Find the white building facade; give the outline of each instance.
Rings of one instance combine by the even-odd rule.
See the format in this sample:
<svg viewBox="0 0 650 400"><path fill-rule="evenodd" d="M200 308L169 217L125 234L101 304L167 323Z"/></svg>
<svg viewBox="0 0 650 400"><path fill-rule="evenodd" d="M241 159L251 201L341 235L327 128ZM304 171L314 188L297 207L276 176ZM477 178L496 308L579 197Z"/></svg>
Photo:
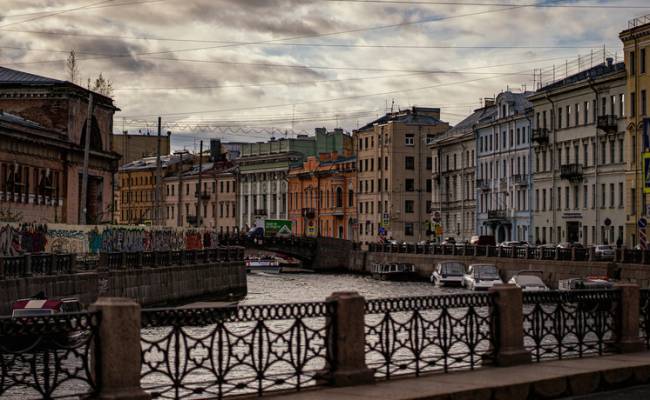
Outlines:
<svg viewBox="0 0 650 400"><path fill-rule="evenodd" d="M529 98L534 107L533 154L534 188L533 215L535 240L544 243L579 242L585 245L605 243L614 244L623 239L626 220L624 192L625 172L625 118L624 111L626 80L624 63L613 64L609 58L607 63L599 65L542 88L534 95Z"/></svg>
<svg viewBox="0 0 650 400"><path fill-rule="evenodd" d="M508 91L498 95L494 102L495 112L491 118L481 121L475 128L477 159L477 175L476 186L477 212L476 231L482 235L494 235L497 242L515 240L532 242L530 200L532 183L531 168L531 143L532 107L527 98L532 92L516 93Z"/></svg>

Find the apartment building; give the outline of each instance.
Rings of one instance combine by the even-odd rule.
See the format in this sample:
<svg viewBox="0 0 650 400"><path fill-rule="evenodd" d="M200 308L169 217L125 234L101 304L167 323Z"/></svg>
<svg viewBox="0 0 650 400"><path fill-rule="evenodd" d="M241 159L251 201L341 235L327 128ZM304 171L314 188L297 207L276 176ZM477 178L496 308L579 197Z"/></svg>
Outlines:
<svg viewBox="0 0 650 400"><path fill-rule="evenodd" d="M330 153L321 153L318 157L310 156L302 165L291 168L288 176L289 192L288 202L289 216L292 222L293 235L300 236L315 237L317 236L353 240L357 225L357 216L354 198L356 175L356 159L349 150L348 154L340 155L336 152Z"/></svg>
<svg viewBox="0 0 650 400"><path fill-rule="evenodd" d="M492 102L476 110L451 129L434 140L431 145L433 161L433 167L432 176L433 180L432 203L432 232L439 241L442 237L451 236L459 241L468 240L476 233L476 193L475 189L476 151L474 127L481 122L491 118L496 109ZM436 226L441 226L436 235Z"/></svg>
<svg viewBox="0 0 650 400"><path fill-rule="evenodd" d="M644 132L644 122L648 121L648 95L650 91L650 68L646 54L650 52L650 16L632 19L628 23L628 29L621 32L619 36L624 46L624 59L627 69L625 93L628 100L626 107L626 122L627 130L626 137L625 164L626 168L625 175L625 210L627 217L625 224L625 244L630 247L641 244L638 223L639 219L650 217L648 195L650 188L644 178L643 171L648 169L643 164L643 160L649 158L642 156L650 151L650 141L649 132Z"/></svg>
<svg viewBox="0 0 650 400"><path fill-rule="evenodd" d="M345 149L350 150L352 145L350 136L344 133L342 129L336 129L332 132L327 132L326 128L317 128L315 136L300 135L296 138L274 140L264 143L246 143L240 145L241 155L236 161L237 165L239 206L238 211L238 226L247 230L255 225L256 221L263 218L276 219L287 219L288 172L291 165L299 165L309 156L314 156L321 153L338 152L343 154Z"/></svg>
<svg viewBox="0 0 650 400"><path fill-rule="evenodd" d="M497 242L513 240L532 241L530 199L532 182L530 165L531 159L531 144L532 104L526 99L532 92L515 93L510 90L499 94L496 98L490 113L482 118L474 127L476 140L477 166L476 196L477 200L477 231L483 235L494 235Z"/></svg>
<svg viewBox="0 0 650 400"><path fill-rule="evenodd" d="M534 127L532 137L534 144L533 165L534 209L533 216L535 240L543 243L578 242L588 245L603 243L615 243L623 238L627 218L624 206L625 146L625 103L626 75L624 63L614 63L611 58L605 62L544 87L529 98L534 108Z"/></svg>
<svg viewBox="0 0 650 400"><path fill-rule="evenodd" d="M440 108L414 107L406 110L388 113L354 132L354 143L357 156L357 202L359 231L357 240L363 243L368 243L390 238L411 242L423 240L430 238L428 233L432 201L432 172L433 160L429 146L436 137L449 129L449 124L440 120Z"/></svg>

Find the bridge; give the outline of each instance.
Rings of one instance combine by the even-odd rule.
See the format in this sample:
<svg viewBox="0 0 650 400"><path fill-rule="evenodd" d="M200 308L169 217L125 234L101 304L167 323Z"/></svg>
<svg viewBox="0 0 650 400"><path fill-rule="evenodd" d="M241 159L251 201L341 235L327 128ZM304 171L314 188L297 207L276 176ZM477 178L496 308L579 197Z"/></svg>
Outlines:
<svg viewBox="0 0 650 400"><path fill-rule="evenodd" d="M499 285L486 293L367 299L353 292L337 292L320 302L195 309L141 309L135 301L124 298L99 298L87 312L23 320L0 319L0 374L0 397L81 397L125 399L165 398L169 399L277 395L292 399L345 398L517 399L548 398L588 393L650 380L650 291L633 284L618 284L614 289L561 292L525 292L511 285ZM76 341L61 341L74 332Z"/></svg>

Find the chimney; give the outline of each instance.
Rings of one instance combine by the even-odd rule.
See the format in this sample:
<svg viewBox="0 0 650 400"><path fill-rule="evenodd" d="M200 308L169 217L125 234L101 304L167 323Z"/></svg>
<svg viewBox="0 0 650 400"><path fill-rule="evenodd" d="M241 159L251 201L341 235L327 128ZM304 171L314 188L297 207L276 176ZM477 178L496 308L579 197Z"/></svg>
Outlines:
<svg viewBox="0 0 650 400"><path fill-rule="evenodd" d="M484 98L484 107L486 107L493 106L495 103L495 99L493 98Z"/></svg>

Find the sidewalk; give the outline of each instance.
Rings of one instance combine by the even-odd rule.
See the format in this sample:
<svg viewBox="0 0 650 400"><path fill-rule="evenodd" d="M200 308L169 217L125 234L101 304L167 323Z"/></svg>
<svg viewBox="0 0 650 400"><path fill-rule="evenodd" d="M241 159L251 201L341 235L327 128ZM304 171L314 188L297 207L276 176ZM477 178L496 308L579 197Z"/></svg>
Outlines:
<svg viewBox="0 0 650 400"><path fill-rule="evenodd" d="M326 388L265 397L280 398L291 400L376 400L383 399L406 400L450 400L454 399L509 400L524 400L530 397L539 398L555 398L573 395L581 395L616 388L646 383L650 380L650 352L535 363L520 366L503 368L491 367L453 373L428 375L417 378L406 378L380 382L375 384L335 388Z"/></svg>

